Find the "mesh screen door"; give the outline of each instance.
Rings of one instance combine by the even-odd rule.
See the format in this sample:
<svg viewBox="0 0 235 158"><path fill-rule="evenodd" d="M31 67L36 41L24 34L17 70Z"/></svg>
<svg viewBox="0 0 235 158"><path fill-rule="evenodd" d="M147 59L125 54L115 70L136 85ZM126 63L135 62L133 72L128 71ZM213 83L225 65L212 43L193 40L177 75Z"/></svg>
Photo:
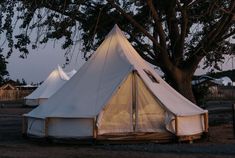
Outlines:
<svg viewBox="0 0 235 158"><path fill-rule="evenodd" d="M137 75L135 75L136 77L136 102L137 106L136 111L136 131L147 132L157 132L164 131L165 129L164 118L165 120L165 111L160 105L160 104L152 94L146 86L141 78Z"/></svg>
<svg viewBox="0 0 235 158"><path fill-rule="evenodd" d="M105 107L104 111L99 115L98 122L98 134L111 133L116 133L133 132L132 121L132 74L129 74L127 78L122 84Z"/></svg>
<svg viewBox="0 0 235 158"><path fill-rule="evenodd" d="M165 126L164 121L165 111L160 105L146 86L141 78L135 73L130 73L127 78L122 84L105 107L105 109L99 115L97 123L98 127L98 134L116 133L137 132L156 132L165 131Z"/></svg>

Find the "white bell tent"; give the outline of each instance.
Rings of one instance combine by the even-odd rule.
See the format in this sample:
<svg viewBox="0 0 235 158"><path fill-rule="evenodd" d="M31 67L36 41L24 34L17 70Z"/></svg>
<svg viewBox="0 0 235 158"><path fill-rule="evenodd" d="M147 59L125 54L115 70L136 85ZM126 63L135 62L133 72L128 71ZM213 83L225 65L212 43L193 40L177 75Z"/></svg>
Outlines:
<svg viewBox="0 0 235 158"><path fill-rule="evenodd" d="M55 93L58 89L60 89L62 85L64 85L65 82L69 80L70 77L64 72L60 66L57 67L57 68L52 71L44 82L34 91L29 95L25 97L25 104L29 106L33 106L38 105L42 103ZM72 73L74 74L74 70L73 73L72 71L70 72L72 76Z"/></svg>
<svg viewBox="0 0 235 158"><path fill-rule="evenodd" d="M74 74L76 74L77 71L74 69L69 72L66 72L67 75L70 79Z"/></svg>
<svg viewBox="0 0 235 158"><path fill-rule="evenodd" d="M202 133L207 131L208 124L207 111L200 108L185 98L166 83L138 54L125 37L125 36L116 24L103 42L93 55L65 85L43 104L30 112L24 115L25 132L29 135L44 137L69 138L78 138L115 139L136 139L141 138L158 140L162 134L184 137L189 137L193 140L195 135L200 136ZM143 137L141 136L154 135L153 137Z"/></svg>

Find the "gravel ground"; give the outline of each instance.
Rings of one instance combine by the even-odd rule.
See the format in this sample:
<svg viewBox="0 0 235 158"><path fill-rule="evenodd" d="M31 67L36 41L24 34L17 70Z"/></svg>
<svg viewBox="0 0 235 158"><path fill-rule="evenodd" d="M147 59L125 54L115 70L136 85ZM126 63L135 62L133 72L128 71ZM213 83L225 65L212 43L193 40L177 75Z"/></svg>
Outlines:
<svg viewBox="0 0 235 158"><path fill-rule="evenodd" d="M107 144L99 145L95 144L85 145L59 144L42 141L37 141L28 139L24 139L21 135L21 114L25 113L31 110L30 108L0 108L0 158L46 158L50 157L65 158L97 158L102 157L119 158L117 157L128 158L132 157L141 158L155 157L162 158L174 157L177 158L184 158L188 157L193 158L207 158L211 157L216 158L224 157L229 158L235 157L235 140L232 134L233 132L231 123L218 124L210 126L209 134L204 138L200 140L196 141L192 144L182 143L156 144L155 143L135 144L125 144L113 145ZM223 116L227 116L224 112Z"/></svg>

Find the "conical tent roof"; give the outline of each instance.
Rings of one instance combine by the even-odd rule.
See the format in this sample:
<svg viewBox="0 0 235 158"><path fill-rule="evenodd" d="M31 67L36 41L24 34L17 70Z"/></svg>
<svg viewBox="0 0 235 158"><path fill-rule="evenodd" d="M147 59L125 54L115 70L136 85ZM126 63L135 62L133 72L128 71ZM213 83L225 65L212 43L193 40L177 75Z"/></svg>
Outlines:
<svg viewBox="0 0 235 158"><path fill-rule="evenodd" d="M119 88L121 83L125 80L130 72L135 71L139 74L140 77L157 100L170 112L178 116L185 116L202 114L206 112L185 98L166 83L139 55L128 41L117 25L114 26L114 27L94 54L70 80L58 91L49 100L26 115L29 116L39 118L54 117L77 118L81 118L83 117L88 118L97 116L104 107L108 101L115 92L115 90ZM152 82L150 74L156 78L157 82Z"/></svg>
<svg viewBox="0 0 235 158"><path fill-rule="evenodd" d="M74 69L68 72L66 72L67 76L70 78L75 74L76 74L77 71Z"/></svg>
<svg viewBox="0 0 235 158"><path fill-rule="evenodd" d="M65 82L69 80L69 78L65 72L64 72L60 66L57 67L57 68L52 71L44 82L34 91L29 95L24 98L27 99L35 99L44 98L48 98L56 92Z"/></svg>

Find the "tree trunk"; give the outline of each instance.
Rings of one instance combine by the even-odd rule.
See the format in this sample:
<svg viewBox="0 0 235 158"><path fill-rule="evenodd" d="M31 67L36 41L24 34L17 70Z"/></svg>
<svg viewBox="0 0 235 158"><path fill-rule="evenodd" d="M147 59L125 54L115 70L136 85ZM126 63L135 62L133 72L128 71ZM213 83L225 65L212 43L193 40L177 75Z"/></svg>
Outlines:
<svg viewBox="0 0 235 158"><path fill-rule="evenodd" d="M197 103L196 102L192 89L192 87L191 80L192 82L192 77L191 73L182 71L176 71L170 79L172 82L171 81L173 88L174 88L182 95L186 98L193 102L193 103Z"/></svg>
<svg viewBox="0 0 235 158"><path fill-rule="evenodd" d="M186 80L178 81L177 80L176 89L179 93L180 93L185 97L194 103L196 103L196 102L192 89L191 80L185 79Z"/></svg>

